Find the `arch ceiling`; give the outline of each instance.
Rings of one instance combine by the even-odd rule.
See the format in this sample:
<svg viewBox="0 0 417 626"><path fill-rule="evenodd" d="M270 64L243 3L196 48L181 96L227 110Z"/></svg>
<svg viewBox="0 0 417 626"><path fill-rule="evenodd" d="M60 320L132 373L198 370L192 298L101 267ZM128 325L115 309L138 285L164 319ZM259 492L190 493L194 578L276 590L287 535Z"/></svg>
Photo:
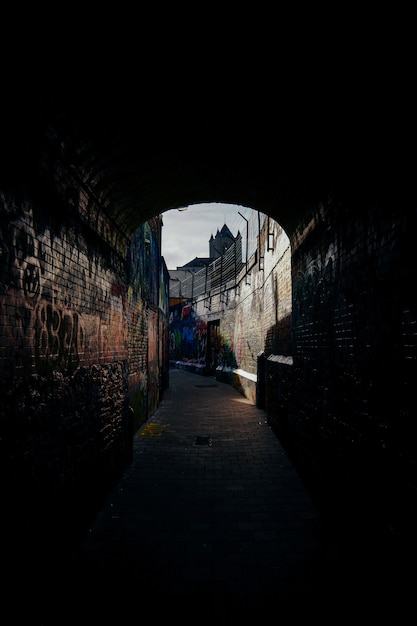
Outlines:
<svg viewBox="0 0 417 626"><path fill-rule="evenodd" d="M61 189L63 180L70 180L93 195L99 204L129 236L145 220L170 209L203 202L220 202L248 206L266 213L279 222L290 236L300 224L308 220L315 203L323 201L337 188L357 194L365 188L372 193L393 179L392 138L386 126L382 132L379 116L372 116L369 103L352 111L311 104L305 100L272 99L245 96L229 97L213 92L194 98L179 97L166 93L163 97L133 90L108 93L104 90L45 89L30 102L13 99L3 113L1 127L3 142L1 173L7 181L33 180L35 172L45 184Z"/></svg>

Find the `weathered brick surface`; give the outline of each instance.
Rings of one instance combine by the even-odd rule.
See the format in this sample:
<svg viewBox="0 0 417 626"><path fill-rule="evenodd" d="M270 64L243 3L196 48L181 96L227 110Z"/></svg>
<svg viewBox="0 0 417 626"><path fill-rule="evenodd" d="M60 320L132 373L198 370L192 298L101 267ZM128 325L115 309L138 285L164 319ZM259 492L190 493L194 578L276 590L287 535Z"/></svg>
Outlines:
<svg viewBox="0 0 417 626"><path fill-rule="evenodd" d="M230 290L227 304L216 289L210 295L210 310L206 309L207 297L193 304L220 347L220 364L257 376L262 356L263 370L261 402L267 407L272 425L287 439L305 474L336 502L359 502L365 511L397 531L417 520L415 435L416 317L413 293L415 212L346 196L311 209L311 220L300 221L285 248L276 230L273 255L266 244L269 231L263 231L257 253L250 261L250 281L244 272ZM157 406L161 385L161 345L166 333L159 312L160 253L155 228L147 223L132 237L128 245L116 236L111 223L81 194L78 218L75 209L58 219L30 198L3 196L1 210L0 323L0 367L4 402L1 412L3 474L13 472L20 485L30 474L31 498L42 485L43 495L73 493L91 492L115 474L120 461L126 457L129 438L137 425Z"/></svg>
<svg viewBox="0 0 417 626"><path fill-rule="evenodd" d="M164 329L166 310L159 321L160 276L144 253L144 236L151 242L151 254L160 259L157 223L144 225L132 239L129 250L128 261L101 236L70 212L56 220L52 211L41 207L31 199L10 195L0 203L1 228L0 321L0 447L3 491L10 497L11 523L26 518L29 527L35 517L37 529L44 535L51 533L54 525L85 522L107 490L129 461L134 430L154 410L159 398L161 373L158 349L157 327ZM108 231L102 216L99 230Z"/></svg>
<svg viewBox="0 0 417 626"><path fill-rule="evenodd" d="M217 320L219 337L218 378L231 384L268 411L270 423L287 444L298 461L300 468L321 497L334 506L352 510L399 532L416 519L416 457L412 448L416 430L413 384L416 373L416 314L410 291L414 262L410 253L413 247L414 216L412 211L392 215L390 208L383 204L351 206L352 199L343 198L318 207L311 222L301 225L288 242L275 222L267 223L261 232L256 252L237 279L237 285L229 285L227 299L220 291L212 290L192 303L198 323ZM273 232L274 250L268 250L268 236Z"/></svg>
<svg viewBox="0 0 417 626"><path fill-rule="evenodd" d="M410 284L407 277L413 273L409 252L413 245L414 217L412 213L392 218L390 210L380 204L354 211L350 206L329 206L315 226L302 233L293 242L293 292L294 368L292 388L282 421L288 425L299 456L308 472L315 476L335 503L344 499L362 503L365 519L368 513L398 532L409 526L416 513L416 459L409 443L415 439L416 425L412 392L416 371L416 325L415 306L410 303Z"/></svg>

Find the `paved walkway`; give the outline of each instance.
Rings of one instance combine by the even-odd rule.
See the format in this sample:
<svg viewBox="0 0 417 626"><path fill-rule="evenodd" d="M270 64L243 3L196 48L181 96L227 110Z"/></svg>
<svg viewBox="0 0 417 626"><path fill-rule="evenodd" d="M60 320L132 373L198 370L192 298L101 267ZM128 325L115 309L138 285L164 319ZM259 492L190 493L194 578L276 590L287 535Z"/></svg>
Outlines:
<svg viewBox="0 0 417 626"><path fill-rule="evenodd" d="M218 607L221 611L226 602L234 608L252 608L261 596L275 598L290 593L298 595L317 585L313 573L325 558L331 564L332 552L323 552L320 516L283 447L267 424L266 415L227 384L181 370L170 370L170 385L158 410L142 429L135 440L133 463L98 517L83 547L86 568L93 567L106 584L122 584L123 588L135 590L133 602L148 601L150 594L155 594L158 602L181 602L185 599L199 600L201 604L196 616Z"/></svg>
<svg viewBox="0 0 417 626"><path fill-rule="evenodd" d="M267 423L266 413L250 403L226 383L173 368L170 372L170 384L158 409L135 437L132 464L99 513L63 581L60 594L60 618L52 622L61 624L98 623L101 618L121 625L131 623L133 614L139 619L165 617L195 623L209 618L266 619L290 609L293 618L306 612L315 617L334 616L336 621L361 607L361 615L375 617L385 601L381 578L375 578L375 560L364 555L359 561L357 549L351 552L352 540L329 529L284 448Z"/></svg>

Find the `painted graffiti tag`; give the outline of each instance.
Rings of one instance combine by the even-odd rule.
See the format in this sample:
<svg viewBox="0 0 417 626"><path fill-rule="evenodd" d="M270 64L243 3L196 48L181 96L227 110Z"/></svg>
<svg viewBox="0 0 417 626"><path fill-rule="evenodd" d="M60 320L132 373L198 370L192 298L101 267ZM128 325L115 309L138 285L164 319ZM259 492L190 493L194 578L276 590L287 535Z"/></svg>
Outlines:
<svg viewBox="0 0 417 626"><path fill-rule="evenodd" d="M85 339L80 317L77 312L61 309L50 303L42 302L35 307L35 353L37 370L43 373L58 366L64 368L69 371L73 371L78 367L80 359L79 354L84 345Z"/></svg>

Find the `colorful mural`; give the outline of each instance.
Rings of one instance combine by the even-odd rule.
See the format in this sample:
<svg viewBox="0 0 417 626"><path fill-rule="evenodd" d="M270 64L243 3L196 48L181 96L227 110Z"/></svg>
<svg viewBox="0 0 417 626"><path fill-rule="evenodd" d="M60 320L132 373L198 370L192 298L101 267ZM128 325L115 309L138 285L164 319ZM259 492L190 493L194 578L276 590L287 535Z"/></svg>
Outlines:
<svg viewBox="0 0 417 626"><path fill-rule="evenodd" d="M206 363L207 335L207 322L197 317L191 303L182 303L170 308L170 339L169 352L170 360L180 361L184 360L193 361L200 363Z"/></svg>
<svg viewBox="0 0 417 626"><path fill-rule="evenodd" d="M238 367L232 339L220 333L220 319L207 321L197 316L192 304L185 301L170 308L170 340L169 355L171 361L186 362L204 368L204 373L214 375L218 366L229 368Z"/></svg>

